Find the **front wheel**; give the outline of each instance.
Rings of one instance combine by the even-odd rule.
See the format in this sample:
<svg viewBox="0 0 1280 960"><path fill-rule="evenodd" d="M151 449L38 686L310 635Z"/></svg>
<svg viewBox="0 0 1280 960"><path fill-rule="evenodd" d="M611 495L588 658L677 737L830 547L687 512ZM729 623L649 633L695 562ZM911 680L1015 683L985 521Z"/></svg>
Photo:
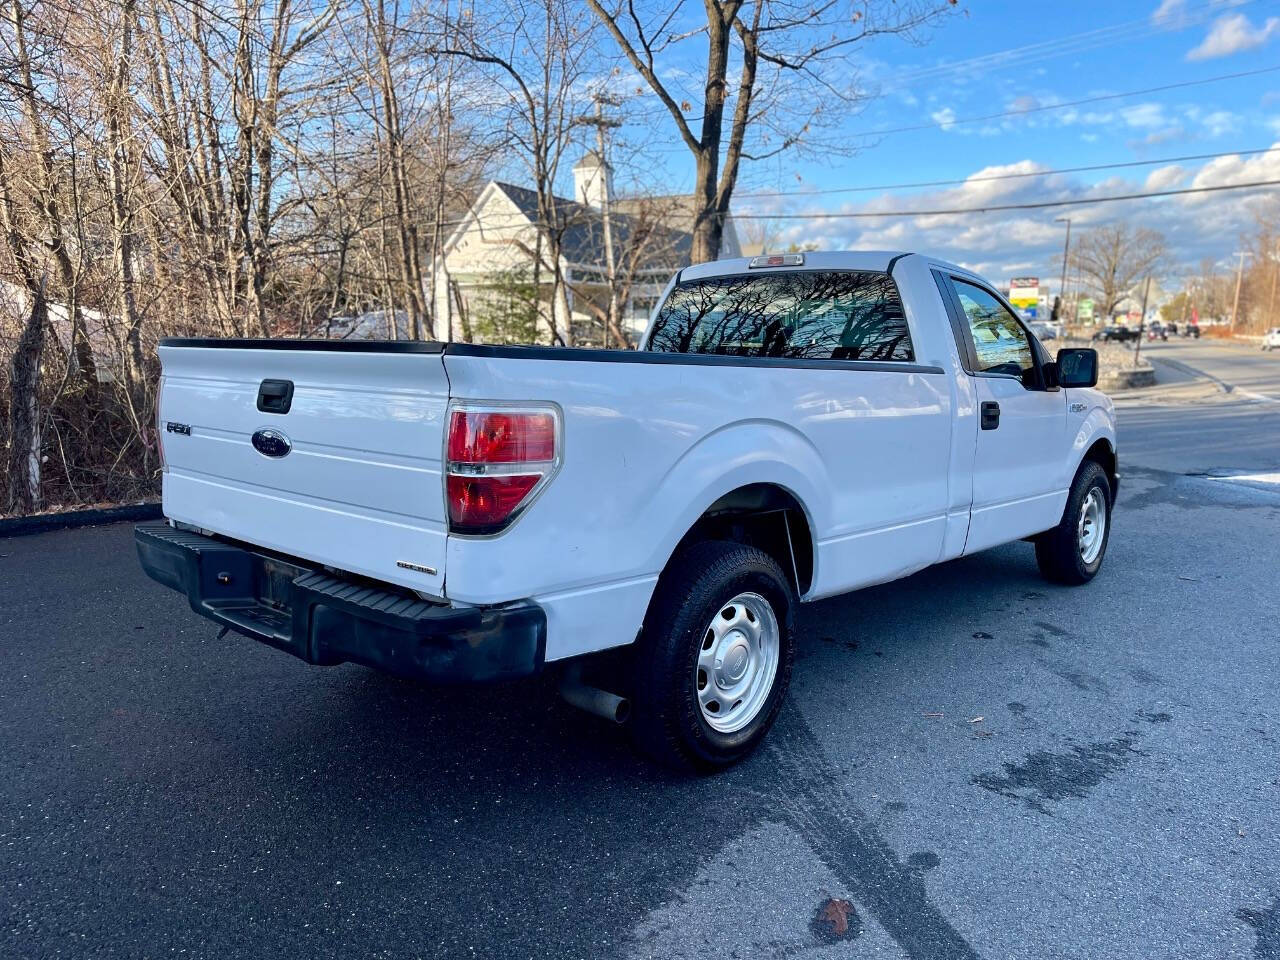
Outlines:
<svg viewBox="0 0 1280 960"><path fill-rule="evenodd" d="M1070 490L1063 516L1058 526L1039 535L1035 540L1036 559L1042 575L1050 581L1073 585L1083 584L1092 579L1100 569L1109 539L1111 510L1111 487L1105 470L1094 461L1087 461L1078 472Z"/></svg>
<svg viewBox="0 0 1280 960"><path fill-rule="evenodd" d="M663 763L682 769L714 770L735 763L756 748L776 719L788 687L794 654L792 611L794 600L790 583L778 563L762 550L735 542L711 541L692 546L675 558L660 578L636 650L637 661L630 728L638 748Z"/></svg>

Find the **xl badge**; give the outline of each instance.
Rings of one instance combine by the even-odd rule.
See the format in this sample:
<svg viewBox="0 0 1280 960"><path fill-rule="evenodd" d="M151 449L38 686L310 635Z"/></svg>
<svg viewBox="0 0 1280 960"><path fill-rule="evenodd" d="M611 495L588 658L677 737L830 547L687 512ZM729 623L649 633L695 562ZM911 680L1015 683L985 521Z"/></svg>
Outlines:
<svg viewBox="0 0 1280 960"><path fill-rule="evenodd" d="M288 455L291 450L291 441L282 433L273 429L260 429L252 435L251 442L255 449L265 456L278 459Z"/></svg>

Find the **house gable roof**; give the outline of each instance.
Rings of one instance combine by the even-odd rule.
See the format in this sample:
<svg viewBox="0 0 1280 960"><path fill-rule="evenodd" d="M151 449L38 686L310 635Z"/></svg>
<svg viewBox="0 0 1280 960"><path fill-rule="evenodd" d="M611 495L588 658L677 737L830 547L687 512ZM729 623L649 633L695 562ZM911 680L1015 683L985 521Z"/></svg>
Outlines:
<svg viewBox="0 0 1280 960"><path fill-rule="evenodd" d="M615 247L624 256L635 239L640 237L650 248L641 259L640 269L669 269L688 263L692 249L692 232L670 226L673 212L687 210L690 200L684 197L626 198L616 200L610 218ZM564 256L572 263L604 268L606 258L603 247L603 218L600 210L570 199L556 197L557 212L563 225L562 246ZM494 180L493 185L504 193L531 223L536 222L538 214L537 193L531 189Z"/></svg>

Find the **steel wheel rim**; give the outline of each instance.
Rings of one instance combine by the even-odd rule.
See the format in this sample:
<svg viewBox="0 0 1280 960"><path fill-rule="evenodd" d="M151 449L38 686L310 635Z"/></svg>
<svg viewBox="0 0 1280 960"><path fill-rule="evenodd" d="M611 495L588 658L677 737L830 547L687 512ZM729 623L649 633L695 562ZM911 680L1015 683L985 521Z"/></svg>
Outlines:
<svg viewBox="0 0 1280 960"><path fill-rule="evenodd" d="M713 730L726 734L737 732L752 722L761 712L771 693L780 658L780 628L771 604L760 594L744 591L720 606L703 632L694 673L695 689L702 717Z"/></svg>
<svg viewBox="0 0 1280 960"><path fill-rule="evenodd" d="M1081 559L1086 564L1092 564L1100 554L1104 540L1107 520L1103 494L1097 487L1092 487L1087 495L1082 506L1078 522L1078 542Z"/></svg>

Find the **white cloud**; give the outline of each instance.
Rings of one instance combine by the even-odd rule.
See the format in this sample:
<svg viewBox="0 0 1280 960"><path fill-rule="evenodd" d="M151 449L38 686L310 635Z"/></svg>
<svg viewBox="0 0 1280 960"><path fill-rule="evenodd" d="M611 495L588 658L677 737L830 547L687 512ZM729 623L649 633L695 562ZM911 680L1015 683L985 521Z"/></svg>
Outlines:
<svg viewBox="0 0 1280 960"><path fill-rule="evenodd" d="M1223 15L1215 20L1209 32L1200 44L1187 53L1186 59L1192 61L1222 57L1257 48L1267 43L1280 29L1280 18L1270 16L1262 26L1255 26L1245 13Z"/></svg>
<svg viewBox="0 0 1280 960"><path fill-rule="evenodd" d="M1208 136L1215 138L1238 131L1240 126L1240 118L1231 111L1213 111L1202 119Z"/></svg>
<svg viewBox="0 0 1280 960"><path fill-rule="evenodd" d="M1176 31L1205 20L1215 9L1225 9L1243 6L1254 0L1210 0L1205 6L1198 9L1192 7L1188 0L1162 0L1150 17L1151 23L1157 26Z"/></svg>
<svg viewBox="0 0 1280 960"><path fill-rule="evenodd" d="M1175 188L1182 181L1185 171L1181 166L1175 164L1155 169L1148 175L1144 184L1144 188L1149 191L1157 191Z"/></svg>
<svg viewBox="0 0 1280 960"><path fill-rule="evenodd" d="M1263 153L1247 157L1232 155L1211 160L1202 167L1192 182L1193 186L1210 186L1280 179L1280 149L1275 152ZM1280 148L1280 143L1275 143L1272 148Z"/></svg>
<svg viewBox="0 0 1280 960"><path fill-rule="evenodd" d="M950 130L954 128L956 116L954 109L948 107L932 112L930 115L934 122L939 124L945 130Z"/></svg>
<svg viewBox="0 0 1280 960"><path fill-rule="evenodd" d="M1154 128L1166 125L1166 121L1162 105L1155 103L1145 103L1122 109L1118 113L1127 125L1134 128Z"/></svg>

